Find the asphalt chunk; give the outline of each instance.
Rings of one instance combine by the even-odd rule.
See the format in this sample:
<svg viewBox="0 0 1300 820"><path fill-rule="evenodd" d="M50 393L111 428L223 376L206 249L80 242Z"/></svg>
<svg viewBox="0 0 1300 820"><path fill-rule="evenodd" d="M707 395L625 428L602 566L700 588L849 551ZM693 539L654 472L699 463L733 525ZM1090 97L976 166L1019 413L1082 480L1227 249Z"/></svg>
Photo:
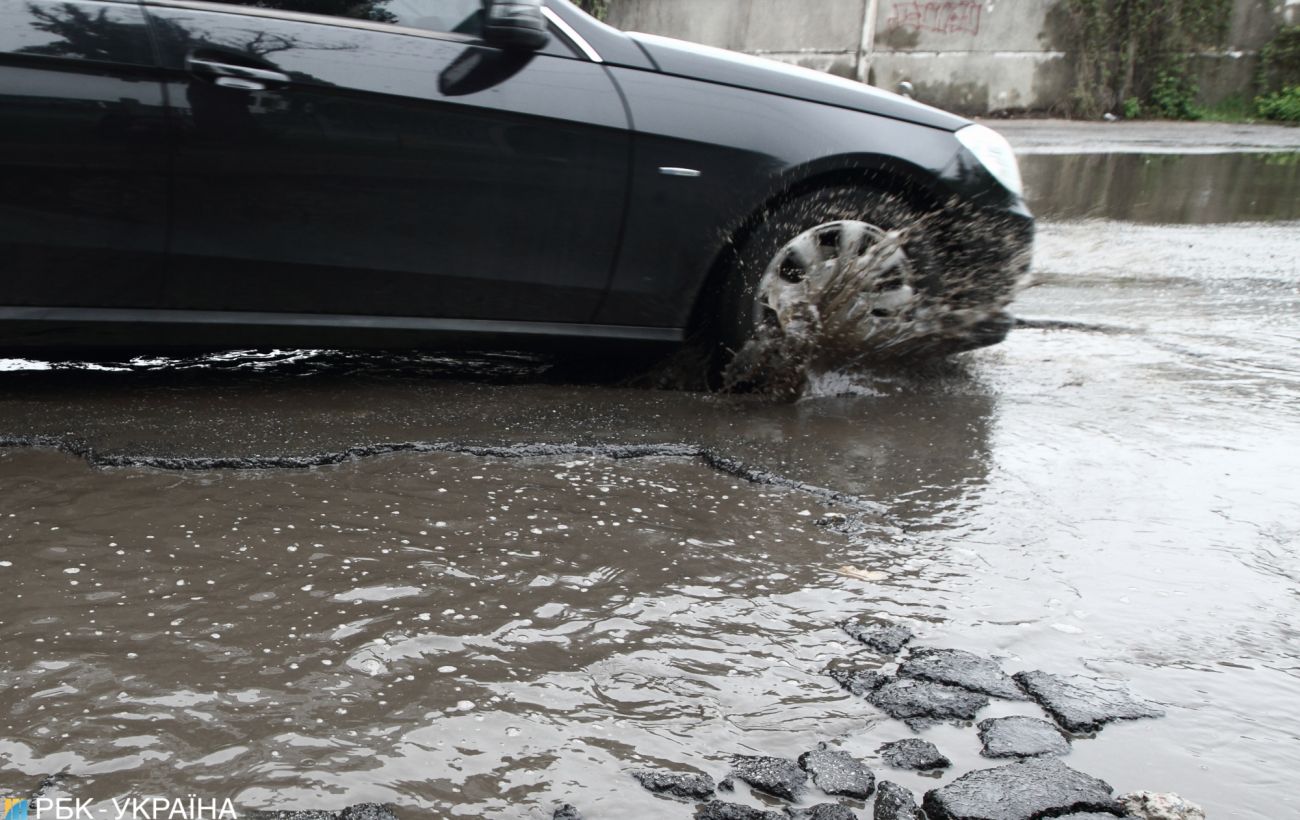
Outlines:
<svg viewBox="0 0 1300 820"><path fill-rule="evenodd" d="M843 621L839 625L849 636L865 645L873 651L885 655L897 654L913 637L913 633L908 627L894 624L866 623L859 621Z"/></svg>
<svg viewBox="0 0 1300 820"><path fill-rule="evenodd" d="M695 820L787 820L787 816L776 812L757 809L735 803L713 800L698 806L694 814Z"/></svg>
<svg viewBox="0 0 1300 820"><path fill-rule="evenodd" d="M552 816L552 820L583 820L582 816L578 810L571 804L566 803L556 808Z"/></svg>
<svg viewBox="0 0 1300 820"><path fill-rule="evenodd" d="M797 809L787 810L787 816L793 820L858 820L858 816L848 807L837 803L823 803L804 809Z"/></svg>
<svg viewBox="0 0 1300 820"><path fill-rule="evenodd" d="M1206 820L1206 813L1202 807L1174 793L1157 793L1146 791L1138 791L1120 795L1118 799L1122 806L1136 817L1149 818L1153 820Z"/></svg>
<svg viewBox="0 0 1300 820"><path fill-rule="evenodd" d="M1074 676L1068 677L1055 675L1040 671L1018 672L1014 677L1029 695L1051 715L1061 727L1073 733L1097 732L1106 724L1114 721L1161 717L1165 713L1153 704L1137 698L1121 683Z"/></svg>
<svg viewBox="0 0 1300 820"><path fill-rule="evenodd" d="M873 812L873 820L918 820L921 816L912 792L906 788L890 781L880 781Z"/></svg>
<svg viewBox="0 0 1300 820"><path fill-rule="evenodd" d="M244 811L241 816L250 820L399 820L390 807L384 805L371 803L362 803L336 811L312 809L300 810Z"/></svg>
<svg viewBox="0 0 1300 820"><path fill-rule="evenodd" d="M990 701L986 695L955 687L911 678L895 678L868 695L867 700L893 718L905 721L914 728L946 720L973 720L979 710L987 706Z"/></svg>
<svg viewBox="0 0 1300 820"><path fill-rule="evenodd" d="M928 792L922 805L930 820L1032 820L1082 812L1122 813L1121 805L1112 797L1112 788L1103 781L1070 768L1055 758L1034 758L995 768L973 771L942 787Z"/></svg>
<svg viewBox="0 0 1300 820"><path fill-rule="evenodd" d="M677 773L649 770L632 771L632 776L640 782L643 787L652 792L685 799L707 799L713 795L716 786L712 778L707 775L692 773Z"/></svg>
<svg viewBox="0 0 1300 820"><path fill-rule="evenodd" d="M61 791L68 781L76 779L75 777L65 770L44 776L34 791L31 793L30 798L33 801L48 794Z"/></svg>
<svg viewBox="0 0 1300 820"><path fill-rule="evenodd" d="M996 661L964 650L926 648L914 650L909 658L900 665L897 675L946 684L1004 699L1025 700L1025 694L1013 678L1005 673Z"/></svg>
<svg viewBox="0 0 1300 820"><path fill-rule="evenodd" d="M844 751L832 749L822 742L817 749L802 754L798 760L798 766L811 775L816 786L828 795L867 799L875 789L874 774L864 765Z"/></svg>
<svg viewBox="0 0 1300 820"><path fill-rule="evenodd" d="M1028 757L1044 755L1062 756L1070 753L1070 742L1053 724L1038 718L1023 716L984 719L978 725L978 733L983 746L981 754L989 758Z"/></svg>
<svg viewBox="0 0 1300 820"><path fill-rule="evenodd" d="M875 670L862 667L840 667L827 669L827 674L843 688L852 694L861 696L877 689L890 679L887 676Z"/></svg>
<svg viewBox="0 0 1300 820"><path fill-rule="evenodd" d="M735 756L732 762L732 770L734 775L758 790L792 801L796 800L806 786L807 775L796 763L786 759L766 756Z"/></svg>
<svg viewBox="0 0 1300 820"><path fill-rule="evenodd" d="M917 738L909 738L884 744L877 749L887 764L895 768L920 771L948 768L952 762L941 753L933 743Z"/></svg>

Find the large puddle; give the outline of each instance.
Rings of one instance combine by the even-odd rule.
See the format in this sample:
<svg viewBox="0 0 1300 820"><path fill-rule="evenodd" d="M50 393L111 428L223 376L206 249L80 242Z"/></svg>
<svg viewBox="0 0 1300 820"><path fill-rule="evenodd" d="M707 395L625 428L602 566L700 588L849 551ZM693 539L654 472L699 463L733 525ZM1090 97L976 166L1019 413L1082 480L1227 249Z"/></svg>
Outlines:
<svg viewBox="0 0 1300 820"><path fill-rule="evenodd" d="M1092 222L1044 225L1034 286L1016 304L1026 324L1005 343L919 374L828 377L798 403L546 381L546 364L519 357L389 359L294 353L204 363L140 362L122 370L43 370L15 361L0 381L0 433L12 446L0 451L0 640L5 650L0 789L25 794L46 774L67 770L69 794L103 800L127 795L229 797L243 808L340 807L366 800L394 802L402 817L546 817L557 802L573 802L589 817L689 817L690 807L650 796L627 773L643 765L695 769L721 777L733 753L795 756L827 740L919 793L988 762L971 728L941 725L923 731L956 765L936 778L888 769L876 747L913 734L823 675L832 661L873 658L834 625L863 612L911 625L919 643L997 655L1006 667L1120 678L1165 709L1164 719L1117 724L1075 743L1066 763L1125 790L1176 791L1206 806L1212 819L1277 820L1294 815L1293 773L1300 764L1300 634L1293 623L1300 589L1300 346L1297 223L1158 226ZM849 535L816 523L831 511L859 516ZM997 702L979 715L1042 714L1028 703Z"/></svg>
<svg viewBox="0 0 1300 820"><path fill-rule="evenodd" d="M9 516L0 523L0 538L23 549L5 553L7 685L0 700L10 728L0 746L9 771L75 773L77 796L102 800L147 789L233 798L245 808L380 800L460 816L516 816L550 796L576 799L615 816L644 816L655 804L624 784L620 768L637 761L680 759L691 748L702 766L720 750L742 747L798 718L810 728L825 720L825 702L839 699L815 674L836 643L827 627L838 608L814 594L848 547L824 536L810 512L823 509L800 494L752 487L689 461L654 459L617 463L604 459L506 461L462 455L395 455L315 470L181 473L112 470L91 474L77 461L45 451L0 453Z"/></svg>
<svg viewBox="0 0 1300 820"><path fill-rule="evenodd" d="M1042 219L1065 220L1104 218L1152 224L1197 224L1300 219L1300 153L1254 153L1233 152L1184 154L1099 153L1083 154L1029 154L1020 159L1032 210Z"/></svg>

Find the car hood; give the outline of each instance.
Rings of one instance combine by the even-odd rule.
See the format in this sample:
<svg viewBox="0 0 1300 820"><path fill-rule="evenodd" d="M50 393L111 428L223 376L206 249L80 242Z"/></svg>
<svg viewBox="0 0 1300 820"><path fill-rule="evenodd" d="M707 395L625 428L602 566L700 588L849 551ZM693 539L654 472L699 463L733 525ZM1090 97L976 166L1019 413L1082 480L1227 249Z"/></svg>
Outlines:
<svg viewBox="0 0 1300 820"><path fill-rule="evenodd" d="M944 130L955 131L969 124L967 119L877 88L831 75L779 62L660 36L634 32L626 34L639 44L664 73L787 96L912 122Z"/></svg>

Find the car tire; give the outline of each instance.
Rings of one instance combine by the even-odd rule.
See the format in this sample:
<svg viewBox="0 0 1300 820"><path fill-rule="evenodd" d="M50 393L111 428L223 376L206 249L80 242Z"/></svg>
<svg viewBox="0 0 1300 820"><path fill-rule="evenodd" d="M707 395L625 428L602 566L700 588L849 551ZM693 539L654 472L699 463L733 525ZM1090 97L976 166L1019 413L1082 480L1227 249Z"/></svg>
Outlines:
<svg viewBox="0 0 1300 820"><path fill-rule="evenodd" d="M720 300L719 331L720 359L724 367L759 332L766 310L759 302L761 285L780 254L794 240L822 227L843 223L866 225L877 235L922 225L922 213L902 197L874 188L847 185L818 190L789 199L766 212L739 248ZM910 263L909 286L918 291L936 293L940 292L942 277L935 252L925 230L914 230L907 235L901 249ZM869 246L871 239L869 235L863 243Z"/></svg>

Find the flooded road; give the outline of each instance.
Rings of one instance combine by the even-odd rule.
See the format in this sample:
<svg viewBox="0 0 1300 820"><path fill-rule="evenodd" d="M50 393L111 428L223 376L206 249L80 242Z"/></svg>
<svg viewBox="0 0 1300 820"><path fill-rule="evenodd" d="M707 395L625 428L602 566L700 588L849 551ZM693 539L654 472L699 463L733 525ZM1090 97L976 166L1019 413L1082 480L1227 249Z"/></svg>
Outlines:
<svg viewBox="0 0 1300 820"><path fill-rule="evenodd" d="M363 801L393 802L402 817L546 818L557 803L572 802L589 818L690 817L690 806L650 795L628 773L646 765L725 775L734 753L795 757L826 740L918 794L989 764L972 729L942 724L922 731L955 765L937 777L889 769L875 750L914 732L839 688L824 670L846 660L886 664L835 626L863 614L910 625L918 643L994 655L1008 672L1033 669L1120 679L1165 710L1165 718L1116 724L1074 743L1066 763L1117 788L1180 792L1219 819L1280 820L1300 813L1291 774L1300 766L1300 632L1295 628L1300 574L1300 223L1246 222L1189 212L1174 225L1052 221L1042 227L1034 285L1015 304L1023 325L1003 344L918 373L825 377L798 403L566 382L526 356L384 359L301 353L191 363L140 362L125 370L52 369L10 360L0 382L0 577L5 686L0 691L0 788L26 794L48 773L68 771L67 793L98 800L129 795L231 797L242 808L336 808ZM994 701L979 717L1044 714L1030 702ZM1069 157L1032 187L1068 189ZM729 801L776 805L741 785ZM1261 207L1250 218L1297 214Z"/></svg>
<svg viewBox="0 0 1300 820"><path fill-rule="evenodd" d="M1287 220L1300 220L1300 153L1264 153L1178 154L1102 153L1075 155L1027 155L1021 161L1033 211L1041 219L1058 221L1102 218L1152 224L1193 224Z"/></svg>

